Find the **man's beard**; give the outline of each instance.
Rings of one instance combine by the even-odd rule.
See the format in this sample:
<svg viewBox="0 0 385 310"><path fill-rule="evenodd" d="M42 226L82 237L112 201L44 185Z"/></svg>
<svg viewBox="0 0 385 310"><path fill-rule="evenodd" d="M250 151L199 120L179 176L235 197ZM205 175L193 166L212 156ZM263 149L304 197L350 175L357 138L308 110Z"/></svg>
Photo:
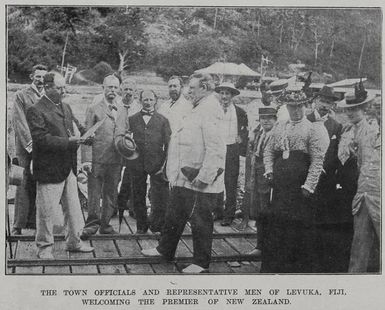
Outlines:
<svg viewBox="0 0 385 310"><path fill-rule="evenodd" d="M179 99L180 95L180 93L176 92L170 92L169 95L172 100L175 100Z"/></svg>

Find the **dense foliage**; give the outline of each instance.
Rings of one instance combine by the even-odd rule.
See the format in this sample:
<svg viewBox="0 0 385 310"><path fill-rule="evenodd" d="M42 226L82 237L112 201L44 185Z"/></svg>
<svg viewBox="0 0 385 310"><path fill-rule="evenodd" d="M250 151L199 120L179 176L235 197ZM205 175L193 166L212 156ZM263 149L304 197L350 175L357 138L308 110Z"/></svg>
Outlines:
<svg viewBox="0 0 385 310"><path fill-rule="evenodd" d="M322 9L243 8L133 7L30 7L8 6L8 72L10 80L19 80L25 77L33 64L44 63L53 68L61 64L64 45L67 39L65 62L83 69L90 69L102 61L108 63L113 69L130 71L146 69L155 71L162 76L166 77L172 74L189 75L195 70L217 61L242 62L259 71L261 56L269 57L272 61L267 69L271 72L285 71L289 63L304 62L310 70L332 74L334 80L351 77L365 76L374 84L379 86L381 77L381 34L382 18L380 9Z"/></svg>

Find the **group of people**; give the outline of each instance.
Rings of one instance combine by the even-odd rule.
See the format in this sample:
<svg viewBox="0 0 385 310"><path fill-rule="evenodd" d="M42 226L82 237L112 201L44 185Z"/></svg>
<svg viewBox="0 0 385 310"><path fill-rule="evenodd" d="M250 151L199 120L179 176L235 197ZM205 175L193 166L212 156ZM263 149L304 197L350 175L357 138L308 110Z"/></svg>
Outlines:
<svg viewBox="0 0 385 310"><path fill-rule="evenodd" d="M13 111L17 163L25 168L24 178L16 193L13 234L20 234L23 228L36 228L36 242L39 258L52 260L53 234L53 214L61 203L66 227L67 250L85 252L94 250L83 241L95 234L118 234L109 222L118 210L129 209L130 215L135 217L138 235L149 231L160 234L159 246L142 250L143 255L161 257L172 261L187 221L191 223L193 238L193 262L182 271L188 273L207 272L210 265L214 219L220 219L223 226L231 225L236 213L238 177L240 169L240 156L246 156L246 178L240 229L245 228L251 218L256 220L258 242L251 255L261 255L263 272L274 273L332 272L366 271L375 236L379 239L380 207L380 143L379 128L368 124L365 117L365 108L371 100L362 89L337 104L345 110L350 123L344 127L329 116L337 100L332 89L325 86L313 100L313 112L306 116L305 107L310 101L301 91L289 92L285 83L273 82L268 90L269 99L259 109L259 126L249 133L247 113L235 104L233 98L240 93L230 81L215 85L210 75L192 74L185 92L182 78L173 75L168 81L169 100L160 104L154 90L139 91L139 102L135 99L136 83L112 73L103 78L103 91L87 109L84 127L75 117L69 105L62 101L65 91L65 81L58 73L48 72L46 66L36 65L31 73L32 85L17 93ZM83 224L77 188L77 152L80 145L82 168L88 175L88 216ZM354 235L349 256L350 242L345 231L341 214L349 210L353 200ZM151 203L151 211L148 215L146 202L147 192ZM338 242L340 252L334 249ZM151 187L147 191L147 178Z"/></svg>

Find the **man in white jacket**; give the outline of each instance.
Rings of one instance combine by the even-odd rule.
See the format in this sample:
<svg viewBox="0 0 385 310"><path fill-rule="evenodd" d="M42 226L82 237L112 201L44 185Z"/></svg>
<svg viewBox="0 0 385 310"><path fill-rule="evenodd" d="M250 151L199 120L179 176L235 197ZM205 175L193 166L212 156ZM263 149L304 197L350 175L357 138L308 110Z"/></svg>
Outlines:
<svg viewBox="0 0 385 310"><path fill-rule="evenodd" d="M189 89L189 94L192 99L193 109L185 118L183 122L173 131L169 147L166 170L168 179L172 188L161 239L157 248L143 250L142 253L147 256L162 256L169 260L173 259L180 238L188 220L190 220L192 229L194 252L193 263L182 271L186 273L200 273L208 270L211 256L213 225L213 218L212 213L218 193L224 191L224 170L226 147L219 129L220 104L212 92L213 87L211 77L207 75L195 74L190 78Z"/></svg>

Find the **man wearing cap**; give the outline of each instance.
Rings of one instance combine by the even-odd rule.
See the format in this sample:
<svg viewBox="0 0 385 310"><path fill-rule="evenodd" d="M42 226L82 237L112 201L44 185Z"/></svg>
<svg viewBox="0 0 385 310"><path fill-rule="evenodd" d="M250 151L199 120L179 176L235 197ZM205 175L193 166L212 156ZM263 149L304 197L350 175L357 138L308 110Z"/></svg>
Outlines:
<svg viewBox="0 0 385 310"><path fill-rule="evenodd" d="M345 99L338 103L338 107L343 109L350 123L343 128L341 139L338 151L338 157L343 165L350 156L356 156L359 170L358 187L352 203L352 211L354 218L354 232L349 267L349 272L356 273L367 272L369 260L376 238L379 243L375 243L378 251L378 245L381 244L381 142L381 137L379 127L375 125L370 125L366 119L365 114L365 110L374 97L368 96L361 82L353 94L346 94Z"/></svg>
<svg viewBox="0 0 385 310"><path fill-rule="evenodd" d="M219 95L219 99L223 112L222 117L221 128L226 145L226 152L225 173L224 178L225 182L226 200L224 211L224 217L221 223L222 226L228 226L232 223L236 209L237 184L239 173L239 156L245 156L248 139L248 121L246 112L242 109L234 105L232 99L240 93L231 82L224 82L214 89ZM224 198L222 193L219 198L220 207L216 211L218 217L221 217L223 200Z"/></svg>
<svg viewBox="0 0 385 310"><path fill-rule="evenodd" d="M141 111L129 117L126 123L126 131L131 132L136 145L139 156L134 159L126 161L126 168L129 172L133 180L133 203L135 215L137 222L137 233L142 234L146 233L149 227L152 232L161 232L164 220L168 197L168 184L164 177L164 166L171 132L168 120L162 115L155 111L155 107L157 100L156 94L151 90L145 90L140 93L140 100L142 107ZM148 176L150 176L151 192L150 198L151 202L151 211L150 218L147 217L146 197L147 189L147 185L146 181ZM119 116L119 124L121 118L127 119L127 115L123 114Z"/></svg>
<svg viewBox="0 0 385 310"><path fill-rule="evenodd" d="M263 236L265 217L264 219L265 213L270 204L271 186L268 181L264 176L265 170L263 160L264 151L270 139L272 130L277 120L275 107L270 106L270 107L259 108L259 118L260 124L253 132L254 136L248 143L246 160L245 179L245 192L242 204L242 209L243 219L238 229L245 229L247 226L250 219L256 220L257 234L257 247L248 254L252 255L260 255L263 242Z"/></svg>
<svg viewBox="0 0 385 310"><path fill-rule="evenodd" d="M167 208L165 224L162 231L162 235L157 248L145 249L141 252L147 256L162 256L169 260L174 258L178 243L188 220L190 220L193 238L193 263L182 271L186 273L199 273L208 271L211 257L213 226L213 218L212 213L218 194L224 190L224 183L223 170L225 166L225 156L226 148L219 128L221 112L219 102L212 94L213 85L211 76L203 74L195 74L190 77L189 94L192 99L193 109L180 124L172 134L170 143L166 170L171 189L169 204Z"/></svg>
<svg viewBox="0 0 385 310"><path fill-rule="evenodd" d="M324 86L315 97L313 101L313 112L307 115L307 119L313 123L318 122L323 123L328 133L330 142L324 161L323 168L315 193L314 197L316 230L319 239L317 243L319 247L317 256L319 259L318 268L318 272L343 272L343 260L346 265L346 249L349 245L344 242L347 238L342 236L342 224L347 220L342 217L343 213L342 207L339 203L337 195L337 183L338 169L340 165L338 157L338 146L341 135L342 125L332 118L330 114L338 98L331 87Z"/></svg>
<svg viewBox="0 0 385 310"><path fill-rule="evenodd" d="M27 112L27 120L31 133L33 144L32 154L33 160L33 175L37 182L37 194L36 198L37 214L37 221L36 244L38 248L37 256L42 259L53 259L52 250L54 242L53 229L53 217L61 202L67 232L66 237L66 250L77 252L90 252L94 249L82 243L79 237L83 221L78 193L76 174L77 150L80 138L75 136L74 132L72 111L69 105L61 101L65 91L65 80L59 73L48 73L44 76L45 94L39 102L29 108Z"/></svg>
<svg viewBox="0 0 385 310"><path fill-rule="evenodd" d="M269 104L274 104L277 108L277 120L280 121L286 121L290 119L288 111L286 105L282 101L278 100L279 97L283 95L285 91L288 86L288 81L285 79L279 79L281 80L272 81L274 82L270 83L268 89L267 94L271 96L270 102L272 102Z"/></svg>
<svg viewBox="0 0 385 310"><path fill-rule="evenodd" d="M135 81L127 78L122 81L122 83L120 87L122 96L122 102L125 109L125 113L127 117L131 116L140 111L142 107L140 103L135 99L135 94L137 89ZM130 194L132 190L131 187L132 180L130 176L129 169L124 168L124 170L119 192L117 198L118 208L122 210L127 209L127 203L130 198ZM129 209L129 215L134 216L133 209ZM132 204L129 205L132 206Z"/></svg>
<svg viewBox="0 0 385 310"><path fill-rule="evenodd" d="M313 225L314 213L311 197L315 190L323 168L324 157L329 144L329 138L325 126L320 122L311 123L304 115L304 111L307 100L305 94L301 92L287 93L279 99L287 106L290 118L288 121L278 122L272 131L270 139L264 153L265 176L273 183L273 193L272 202L269 208L263 237L262 260L261 272L297 273L314 272L313 268L315 251L314 246L314 229Z"/></svg>
<svg viewBox="0 0 385 310"><path fill-rule="evenodd" d="M33 179L30 169L30 164L32 157L32 138L26 117L27 109L37 103L44 93L43 77L47 72L47 67L43 65L37 65L32 68L30 76L32 83L28 88L18 91L16 94L12 112L12 122L15 135L15 144L17 164L25 169L21 185L16 187L15 201L14 224L13 223L12 235L21 234L23 228L36 228L36 208L35 204L36 192L36 183Z"/></svg>
<svg viewBox="0 0 385 310"><path fill-rule="evenodd" d="M85 239L94 234L99 230L99 234L115 234L116 232L110 224L110 220L116 210L117 190L121 175L122 161L114 146L114 135L117 128L117 116L125 112L125 109L121 101L116 100L120 84L120 78L114 74L110 74L104 78L103 85L103 90L104 96L86 109L86 120L85 127L88 130L97 123L101 121L100 127L96 130L94 140L92 147L82 147L82 156L83 168L88 174L88 192L89 196L88 205L88 216L81 237ZM102 205L100 208L100 197L102 200Z"/></svg>
<svg viewBox="0 0 385 310"><path fill-rule="evenodd" d="M182 121L186 114L190 112L192 108L192 104L186 99L183 93L183 81L181 77L177 76L171 76L168 82L168 87L170 99L166 101L159 107L157 111L161 114L167 118L170 124L171 130L178 126L178 122Z"/></svg>

